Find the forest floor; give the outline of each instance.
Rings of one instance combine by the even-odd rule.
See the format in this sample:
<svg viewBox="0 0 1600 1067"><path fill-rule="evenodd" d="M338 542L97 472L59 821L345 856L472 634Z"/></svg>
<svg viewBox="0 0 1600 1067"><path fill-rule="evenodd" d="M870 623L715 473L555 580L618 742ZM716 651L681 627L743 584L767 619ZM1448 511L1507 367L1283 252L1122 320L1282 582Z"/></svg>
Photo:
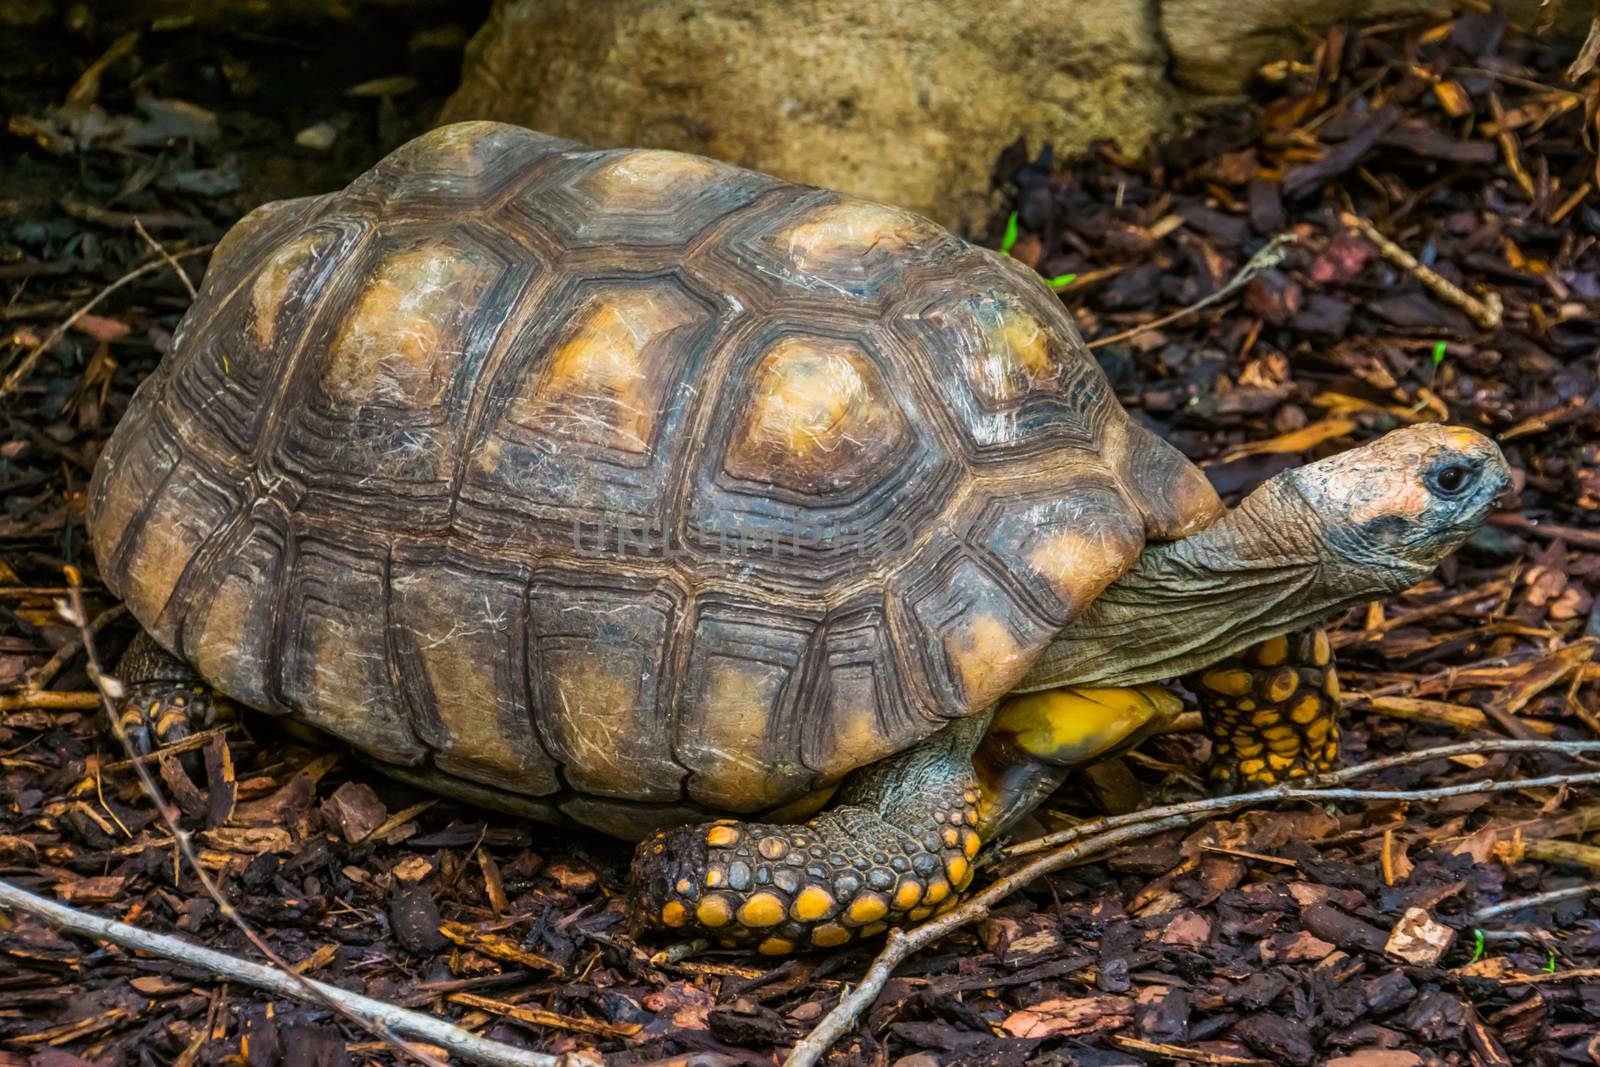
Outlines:
<svg viewBox="0 0 1600 1067"><path fill-rule="evenodd" d="M1001 156L996 177L1010 198L986 240L1040 271L1071 309L1127 408L1198 461L1230 501L1275 472L1412 422L1450 420L1499 439L1518 476L1502 512L1421 587L1342 619L1333 630L1347 702L1347 763L1475 738L1600 740L1600 211L1581 95L1560 78L1570 54L1472 15L1331 32L1303 59L1264 70L1253 99L1210 116L1190 136L1134 159L1105 148L1067 161L1019 144ZM83 533L84 486L108 432L169 341L189 295L154 243L199 277L206 246L255 203L338 187L427 123L454 81L475 7L403 23L393 16L300 29L96 25L0 34L0 104L9 114L0 169L0 879L84 909L254 959L256 953L176 857L172 839L100 720L78 630L60 613L64 566L83 568L98 654L113 662L134 628L95 580ZM1341 1067L1600 1064L1600 799L1591 788L1466 793L1438 803L1288 802L1153 836L1040 880L903 964L831 1062L857 1064L1335 1064ZM622 891L629 847L465 808L396 785L342 752L311 748L253 716L210 738L200 787L172 759L152 763L228 902L301 972L545 1053L597 1050L610 1063L773 1064L861 978L877 946L775 962L719 953L663 964L626 936ZM0 911L0 1067L393 1062L388 1048L331 1015ZM1177 731L1068 784L1017 838L1099 814L1202 796L1206 740ZM1490 751L1396 767L1357 786L1414 789L1596 770L1594 759ZM995 850L978 885L1022 862ZM116 281L154 265L76 315Z"/></svg>

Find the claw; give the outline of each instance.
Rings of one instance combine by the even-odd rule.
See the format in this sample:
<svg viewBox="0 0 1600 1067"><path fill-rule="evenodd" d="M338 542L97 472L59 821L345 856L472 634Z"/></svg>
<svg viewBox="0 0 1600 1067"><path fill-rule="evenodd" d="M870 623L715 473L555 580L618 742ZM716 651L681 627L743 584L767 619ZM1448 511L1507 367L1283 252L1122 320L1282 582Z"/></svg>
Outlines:
<svg viewBox="0 0 1600 1067"><path fill-rule="evenodd" d="M217 717L211 695L202 687L158 682L130 687L119 713L119 724L136 756L150 755L192 737L196 728L208 725ZM186 751L178 757L188 775L199 782L204 780L203 755L197 751Z"/></svg>

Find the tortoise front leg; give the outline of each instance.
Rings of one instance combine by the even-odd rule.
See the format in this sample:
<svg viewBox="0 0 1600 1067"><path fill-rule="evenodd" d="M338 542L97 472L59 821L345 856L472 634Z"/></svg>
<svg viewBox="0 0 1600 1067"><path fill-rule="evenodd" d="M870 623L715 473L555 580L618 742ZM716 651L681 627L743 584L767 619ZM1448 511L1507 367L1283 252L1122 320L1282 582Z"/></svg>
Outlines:
<svg viewBox="0 0 1600 1067"><path fill-rule="evenodd" d="M951 906L972 880L972 861L982 844L978 830L980 794L970 758L990 716L980 715L957 721L916 748L857 772L840 792L836 805L803 825L748 823L727 820L661 832L639 844L630 873L634 926L707 937L727 947L753 945L764 954L777 955L808 948L829 948L882 933L890 926L917 922Z"/></svg>
<svg viewBox="0 0 1600 1067"><path fill-rule="evenodd" d="M982 816L978 831L987 841L1002 833L1056 790L1073 768L1081 768L1129 750L1176 717L1182 709L1181 701L1157 684L1126 687L1056 687L1003 698L974 759L981 784Z"/></svg>
<svg viewBox="0 0 1600 1067"><path fill-rule="evenodd" d="M1213 742L1213 759L1208 776L1219 788L1230 790L1245 786L1265 786L1335 768L1339 753L1339 687L1328 638L1319 627L1273 638L1183 679L1185 685L1196 693L1205 724Z"/></svg>
<svg viewBox="0 0 1600 1067"><path fill-rule="evenodd" d="M212 725L217 714L210 690L188 664L168 652L141 629L118 662L117 675L126 692L117 710L119 723L137 753L143 755L190 737L194 729Z"/></svg>

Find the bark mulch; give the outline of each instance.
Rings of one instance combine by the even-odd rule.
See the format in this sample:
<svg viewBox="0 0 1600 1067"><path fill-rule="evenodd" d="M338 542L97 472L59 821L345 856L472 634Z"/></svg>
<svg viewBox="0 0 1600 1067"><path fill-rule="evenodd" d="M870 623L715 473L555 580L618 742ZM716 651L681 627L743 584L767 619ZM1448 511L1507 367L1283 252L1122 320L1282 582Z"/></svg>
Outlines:
<svg viewBox="0 0 1600 1067"><path fill-rule="evenodd" d="M995 175L1009 198L989 238L1056 286L1130 410L1188 452L1231 499L1280 470L1415 421L1454 420L1500 439L1518 475L1507 509L1420 588L1340 620L1335 632L1348 699L1347 761L1480 737L1600 738L1600 363L1600 216L1580 97L1559 78L1571 54L1512 31L1493 13L1332 31L1301 59L1263 70L1254 99L1206 117L1191 135L1134 159L1105 147L1068 161L1019 143L1000 158ZM94 582L82 530L83 487L107 433L165 347L189 297L172 268L150 269L56 332L87 300L154 255L140 228L175 254L206 245L255 202L337 186L426 123L453 78L470 17L451 7L303 27L96 24L0 34L0 98L10 114L0 174L0 376L41 352L0 404L0 879L84 908L252 959L256 955L176 858L156 811L98 722L77 632L57 611L65 564L85 568L99 654L110 661L134 632ZM903 966L835 1062L858 1064L1336 1064L1340 1067L1600 1064L1600 800L1591 792L1541 790L1464 797L1431 805L1289 803L1150 839L1045 880ZM771 962L718 954L662 964L625 937L621 897L628 847L448 804L385 780L342 752L308 746L249 716L187 755L155 766L225 897L301 972L546 1052L600 1051L609 1063L774 1063L859 977L873 949ZM0 913L0 1066L390 1063L389 1050L326 1012L269 998L175 965L58 934L34 919ZM1194 732L1169 734L1070 783L1018 836L1094 814L1198 796L1206 741ZM1406 788L1578 770L1579 761L1493 753L1398 768L1370 784Z"/></svg>

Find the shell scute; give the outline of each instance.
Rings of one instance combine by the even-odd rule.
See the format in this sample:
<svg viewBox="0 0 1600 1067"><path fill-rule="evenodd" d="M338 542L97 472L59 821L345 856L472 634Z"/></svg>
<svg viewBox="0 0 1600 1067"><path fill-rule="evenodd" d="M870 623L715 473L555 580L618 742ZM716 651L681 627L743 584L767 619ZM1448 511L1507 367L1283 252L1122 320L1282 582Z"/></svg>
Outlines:
<svg viewBox="0 0 1600 1067"><path fill-rule="evenodd" d="M383 249L377 259L366 267L362 287L322 361L318 387L332 404L359 408L377 406L415 410L436 405L463 364L464 338L481 298L502 268L481 250L446 233Z"/></svg>
<svg viewBox="0 0 1600 1067"><path fill-rule="evenodd" d="M949 718L967 715L1006 694L1023 676L1058 629L1029 609L981 557L959 548L927 572L907 575L896 590L908 625L915 636L907 648L915 666L909 673L923 681L932 705Z"/></svg>
<svg viewBox="0 0 1600 1067"><path fill-rule="evenodd" d="M275 690L293 715L384 761L404 765L420 764L428 752L401 709L390 678L386 628L375 623L386 616L386 556L374 557L369 544L344 542L306 525L291 527L293 545L286 576L288 611L277 614L275 641L280 647Z"/></svg>
<svg viewBox="0 0 1600 1067"><path fill-rule="evenodd" d="M638 149L572 153L561 165L527 187L506 206L519 225L542 231L561 247L574 250L618 247L683 249L732 212L739 211L779 184L775 179L709 159L683 153Z"/></svg>
<svg viewBox="0 0 1600 1067"><path fill-rule="evenodd" d="M663 711L672 679L664 676L669 638L683 609L679 599L658 588L631 588L600 576L575 573L535 579L528 592L528 656L541 738L572 787L590 795L663 802L679 799L685 770L672 759L671 721Z"/></svg>
<svg viewBox="0 0 1600 1067"><path fill-rule="evenodd" d="M819 621L774 611L762 604L708 598L699 604L683 686L678 696L677 760L690 771L688 796L715 809L746 812L772 807L812 788L818 776L798 762L798 737L807 703L804 691L804 663Z"/></svg>
<svg viewBox="0 0 1600 1067"><path fill-rule="evenodd" d="M520 574L489 571L462 563L441 561L433 545L424 542L396 547L390 572L406 576L390 586L389 625L402 702L416 735L430 748L435 764L445 772L523 794L542 796L561 791L557 762L547 753L535 732L524 679L526 666L525 610L527 582Z"/></svg>
<svg viewBox="0 0 1600 1067"><path fill-rule="evenodd" d="M824 307L837 303L840 314L867 311L901 292L909 270L917 265L933 265L956 251L962 244L931 221L899 209L827 191L790 188L786 200L773 200L767 210L746 213L719 231L716 241L702 249L712 272L736 285L741 277L752 300L773 301L810 300Z"/></svg>
<svg viewBox="0 0 1600 1067"><path fill-rule="evenodd" d="M532 529L558 553L600 555L615 548L620 538L651 545L655 553L671 524L667 508L674 471L689 449L685 426L704 388L715 338L735 314L677 271L636 277L612 275L554 285L522 313L491 385L485 387L473 443L461 451L462 471L457 501L457 522L485 539L527 540Z"/></svg>
<svg viewBox="0 0 1600 1067"><path fill-rule="evenodd" d="M945 507L963 475L958 463L946 452L921 400L906 384L906 374L865 330L838 337L801 317L770 316L758 332L733 338L713 409L690 476L682 516L685 539L715 559L738 556L762 575L761 582L795 580L812 589L899 559L917 535Z"/></svg>
<svg viewBox="0 0 1600 1067"><path fill-rule="evenodd" d="M931 285L909 297L895 317L897 329L927 359L929 375L954 412L969 455L980 461L1008 461L1061 448L1097 450L1106 421L1124 417L1104 376L1053 294L1033 291L1044 286L1037 278L1025 279L976 256L955 284Z"/></svg>
<svg viewBox="0 0 1600 1067"><path fill-rule="evenodd" d="M278 599L288 541L287 524L274 506L258 506L245 516L220 547L209 587L198 589L186 610L181 652L204 677L226 693L254 708L273 707L272 693L278 673L275 663L282 650L276 638L275 606Z"/></svg>
<svg viewBox="0 0 1600 1067"><path fill-rule="evenodd" d="M974 540L981 543L1038 605L1041 615L1057 627L1064 626L1132 563L1145 544L1144 522L1131 506L1114 479L1091 469L1085 471L1066 494L1058 488L993 499L975 525Z"/></svg>
<svg viewBox="0 0 1600 1067"><path fill-rule="evenodd" d="M248 241L224 266L232 284L206 276L206 290L174 336L172 355L163 363L155 390L165 410L184 416L178 420L186 446L203 451L212 464L238 467L257 448L271 405L316 319L339 291L341 276L352 271L356 251L371 230L365 222L350 218L308 222L302 217L302 227L268 248ZM313 216L318 215L324 200L296 203ZM239 261L254 254L255 262Z"/></svg>
<svg viewBox="0 0 1600 1067"><path fill-rule="evenodd" d="M407 142L347 187L341 197L348 209L382 214L450 209L457 210L464 204L483 206L498 201L527 182L530 175L581 145L508 124L478 120L439 127Z"/></svg>
<svg viewBox="0 0 1600 1067"><path fill-rule="evenodd" d="M946 721L939 713L911 699L888 623L888 613L880 595L864 602L843 606L829 615L822 636L822 665L819 678L810 691L811 706L803 717L802 760L824 780L835 781L854 768L890 756L904 747L904 738L927 735Z"/></svg>
<svg viewBox="0 0 1600 1067"><path fill-rule="evenodd" d="M723 472L744 481L773 484L798 493L820 495L848 491L866 477L880 477L883 463L910 443L907 422L881 374L858 346L832 338L789 336L781 338L766 351L752 369L753 380L747 402L724 458Z"/></svg>

